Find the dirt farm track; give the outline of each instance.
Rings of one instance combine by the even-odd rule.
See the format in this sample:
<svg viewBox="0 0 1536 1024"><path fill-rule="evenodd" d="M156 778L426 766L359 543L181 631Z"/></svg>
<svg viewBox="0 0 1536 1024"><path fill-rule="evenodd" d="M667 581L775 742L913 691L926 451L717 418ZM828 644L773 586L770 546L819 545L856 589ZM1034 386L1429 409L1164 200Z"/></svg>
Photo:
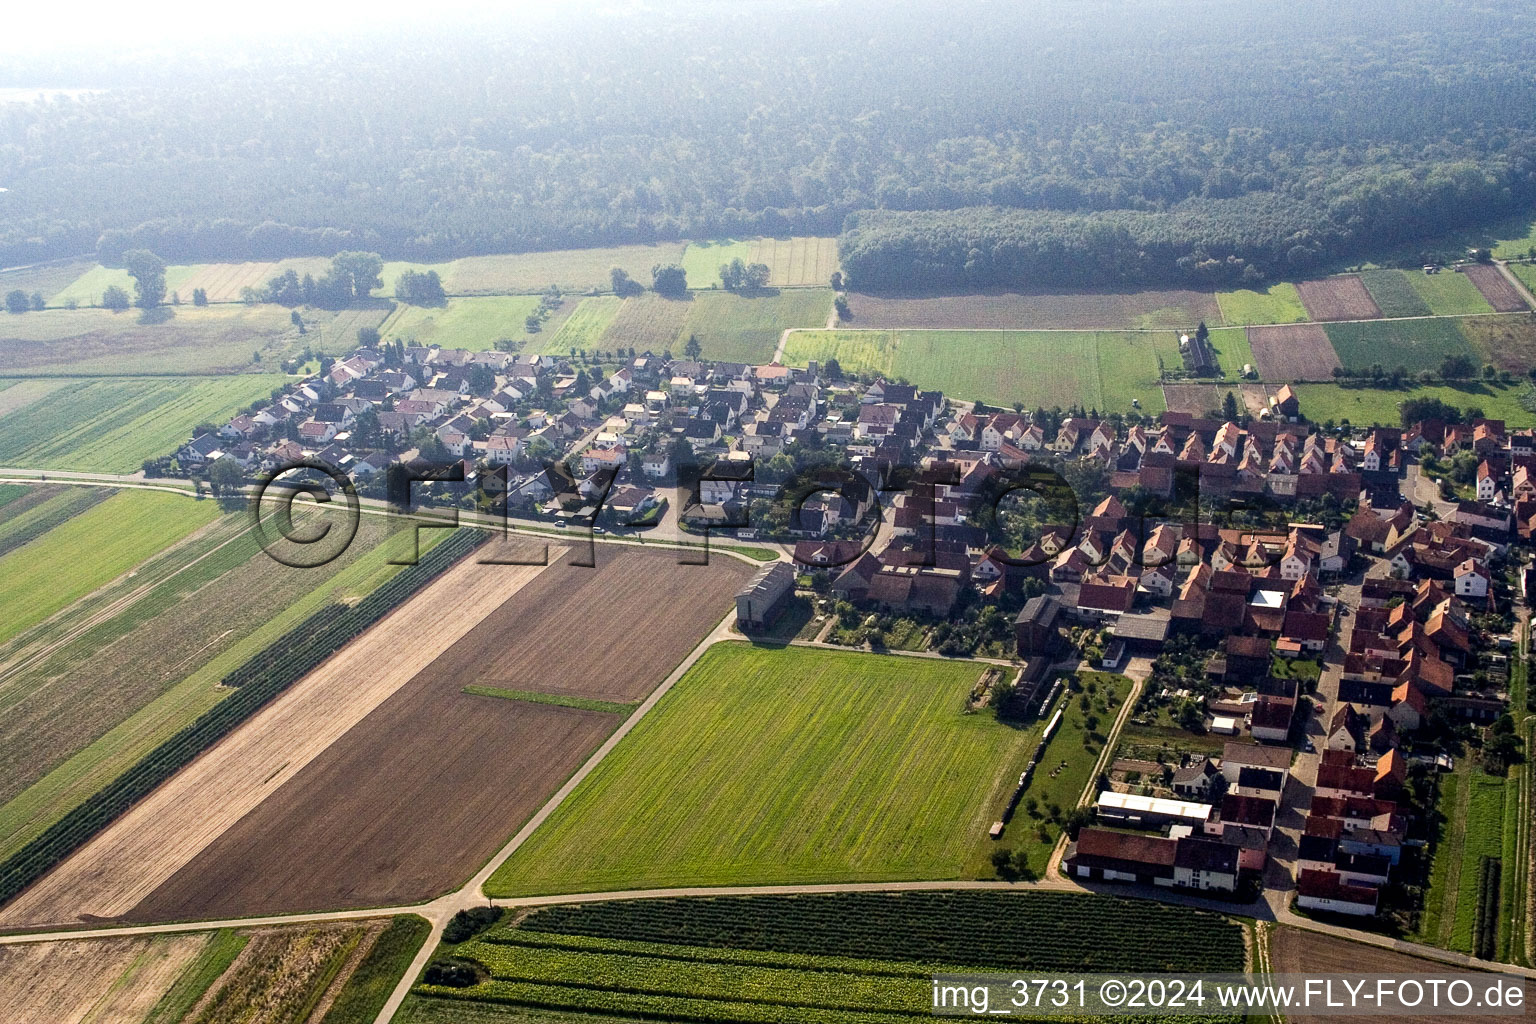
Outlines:
<svg viewBox="0 0 1536 1024"><path fill-rule="evenodd" d="M629 701L649 693L725 613L731 596L753 569L743 562L717 556L709 566L679 565L673 552L599 546L597 569L569 566L566 554L500 602L488 604L480 621L362 721L124 916L144 922L407 903L431 898L459 884L495 852L619 724L620 715L462 693L467 684ZM516 566L480 567L515 574Z"/></svg>

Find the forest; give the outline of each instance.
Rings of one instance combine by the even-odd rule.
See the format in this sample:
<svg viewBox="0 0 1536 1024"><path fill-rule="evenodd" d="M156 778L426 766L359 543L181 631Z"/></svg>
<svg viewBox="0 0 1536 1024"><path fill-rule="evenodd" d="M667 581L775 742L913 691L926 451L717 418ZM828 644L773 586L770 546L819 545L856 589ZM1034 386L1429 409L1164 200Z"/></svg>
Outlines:
<svg viewBox="0 0 1536 1024"><path fill-rule="evenodd" d="M572 5L556 20L474 27L455 22L408 34L304 35L236 57L216 49L22 55L0 68L0 88L89 90L0 109L0 265L92 252L117 265L128 250L149 249L167 261L258 259L364 250L409 260L678 238L840 233L844 264L857 288L1254 281L1484 223L1535 206L1536 9L1474 0L1314 0L1242 5L1202 0L983 3L703 0L667 9Z"/></svg>

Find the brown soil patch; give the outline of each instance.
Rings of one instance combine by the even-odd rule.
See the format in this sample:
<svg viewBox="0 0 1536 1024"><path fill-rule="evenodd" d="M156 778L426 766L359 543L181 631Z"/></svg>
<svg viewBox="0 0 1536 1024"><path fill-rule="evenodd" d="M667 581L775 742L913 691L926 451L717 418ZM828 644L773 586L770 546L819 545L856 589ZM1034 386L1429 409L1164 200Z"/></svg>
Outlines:
<svg viewBox="0 0 1536 1024"><path fill-rule="evenodd" d="M1164 384L1163 389L1166 404L1169 411L1202 417L1212 410L1221 409L1224 394L1232 389L1212 384Z"/></svg>
<svg viewBox="0 0 1536 1024"><path fill-rule="evenodd" d="M1300 296L1312 319L1316 321L1335 321L1380 319L1383 313L1369 293L1360 277L1356 275L1344 275L1300 283L1296 286Z"/></svg>
<svg viewBox="0 0 1536 1024"><path fill-rule="evenodd" d="M1260 375L1269 381L1288 382L1331 379L1333 369L1340 366L1340 361L1323 327L1315 324L1296 324L1247 328L1247 336Z"/></svg>
<svg viewBox="0 0 1536 1024"><path fill-rule="evenodd" d="M1191 328L1202 320L1214 327L1223 323L1214 294L1189 290L1155 290L1123 293L1086 292L1042 294L1011 292L989 292L961 295L907 297L859 294L849 297L854 319L847 327L883 329L1080 329Z"/></svg>
<svg viewBox="0 0 1536 1024"><path fill-rule="evenodd" d="M130 912L136 922L385 905L430 899L460 883L493 855L618 725L618 715L464 694L465 685L484 683L524 690L630 700L650 692L727 611L729 598L753 570L748 564L717 556L708 567L677 564L676 553L598 546L596 570L559 564L508 599L364 720Z"/></svg>
<svg viewBox="0 0 1536 1024"><path fill-rule="evenodd" d="M1469 969L1420 958L1295 927L1277 926L1270 934L1271 963L1274 972L1311 974L1335 973L1421 976L1452 973L1465 974ZM1403 1024L1435 1024L1449 1020L1471 1024L1494 1024L1518 1019L1510 1016L1456 1016L1428 1014L1391 1018ZM1346 1024L1364 1019L1357 1016L1310 1015L1291 1019L1305 1021L1309 1024ZM1534 988L1528 981L1526 985L1528 996Z"/></svg>
<svg viewBox="0 0 1536 1024"><path fill-rule="evenodd" d="M1536 366L1536 321L1526 315L1468 317L1459 321L1460 328L1482 361L1491 363L1502 370L1506 369L1523 376Z"/></svg>
<svg viewBox="0 0 1536 1024"><path fill-rule="evenodd" d="M1462 271L1497 312L1504 313L1524 311L1530 309L1525 300L1499 267L1486 264L1475 264L1468 266Z"/></svg>
<svg viewBox="0 0 1536 1024"><path fill-rule="evenodd" d="M492 610L544 570L543 566L480 565L471 558L461 562L303 680L128 812L0 912L0 925L12 927L76 922L86 917L114 919L128 912L253 809L280 790L306 766L430 664L437 653L458 640Z"/></svg>

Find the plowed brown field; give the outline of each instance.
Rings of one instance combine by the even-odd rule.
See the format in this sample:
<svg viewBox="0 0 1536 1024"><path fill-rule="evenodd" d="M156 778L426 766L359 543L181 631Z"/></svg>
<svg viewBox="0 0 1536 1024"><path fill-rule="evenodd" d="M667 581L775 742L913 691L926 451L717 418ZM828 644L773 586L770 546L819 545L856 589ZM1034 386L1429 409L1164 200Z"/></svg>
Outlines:
<svg viewBox="0 0 1536 1024"><path fill-rule="evenodd" d="M1469 973L1466 969L1446 965L1397 952L1293 927L1281 926L1273 930L1270 940L1272 968L1277 973L1316 974L1320 972L1377 975L1419 976ZM1428 1013L1391 1018L1403 1024L1434 1024L1450 1020L1463 1024L1494 1024L1516 1020L1520 1016L1473 1015L1461 1016ZM1290 1018L1314 1024L1349 1024L1363 1019L1346 1013L1336 1015L1312 1015ZM1536 987L1527 981L1526 990L1529 995Z"/></svg>
<svg viewBox="0 0 1536 1024"><path fill-rule="evenodd" d="M1331 371L1341 364L1324 328L1315 324L1298 324L1247 328L1247 336L1259 373L1266 381L1289 382L1331 379Z"/></svg>
<svg viewBox="0 0 1536 1024"><path fill-rule="evenodd" d="M472 557L455 566L366 633L296 684L253 718L151 794L0 912L0 926L17 927L116 918L129 911L257 806L275 794L321 754L526 583L545 570L543 566L480 565ZM349 793L332 793L331 815L349 803ZM277 861L286 856L281 834L271 836Z"/></svg>
<svg viewBox="0 0 1536 1024"><path fill-rule="evenodd" d="M485 861L536 811L620 722L614 714L463 694L469 684L624 701L642 697L663 680L729 608L730 597L753 571L751 565L717 555L708 567L677 564L676 553L599 545L596 569L557 564L509 598L282 788L207 847L126 916L138 922L382 905L428 899L460 883Z"/></svg>
<svg viewBox="0 0 1536 1024"><path fill-rule="evenodd" d="M1337 321L1379 319L1383 314L1361 280L1357 275L1345 275L1299 283L1297 289L1312 319L1316 321Z"/></svg>
<svg viewBox="0 0 1536 1024"><path fill-rule="evenodd" d="M1465 268L1464 272L1466 276L1496 311L1501 313L1526 311L1529 307L1519 292L1509 281L1499 267L1487 264L1474 264Z"/></svg>

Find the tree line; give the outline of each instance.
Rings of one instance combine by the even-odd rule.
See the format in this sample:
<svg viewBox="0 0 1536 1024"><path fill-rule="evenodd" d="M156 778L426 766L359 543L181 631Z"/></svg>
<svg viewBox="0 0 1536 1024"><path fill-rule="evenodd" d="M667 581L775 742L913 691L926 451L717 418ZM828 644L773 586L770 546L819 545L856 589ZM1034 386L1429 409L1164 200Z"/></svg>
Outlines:
<svg viewBox="0 0 1536 1024"><path fill-rule="evenodd" d="M476 254L708 237L848 231L844 244L855 286L1173 281L1229 282L1300 271L1376 245L1409 243L1530 207L1536 95L1535 10L1463 0L1300 0L1284 5L1213 5L1195 0L1140 5L948 2L818 4L791 0L717 15L706 7L667 13L613 11L465 38L446 26L400 43L381 39L305 40L237 64L206 53L168 63L126 51L83 58L21 54L0 71L0 85L51 81L102 89L76 97L0 107L0 264L91 252L115 267L130 250L151 250L170 262L256 260L363 250L423 263Z"/></svg>

